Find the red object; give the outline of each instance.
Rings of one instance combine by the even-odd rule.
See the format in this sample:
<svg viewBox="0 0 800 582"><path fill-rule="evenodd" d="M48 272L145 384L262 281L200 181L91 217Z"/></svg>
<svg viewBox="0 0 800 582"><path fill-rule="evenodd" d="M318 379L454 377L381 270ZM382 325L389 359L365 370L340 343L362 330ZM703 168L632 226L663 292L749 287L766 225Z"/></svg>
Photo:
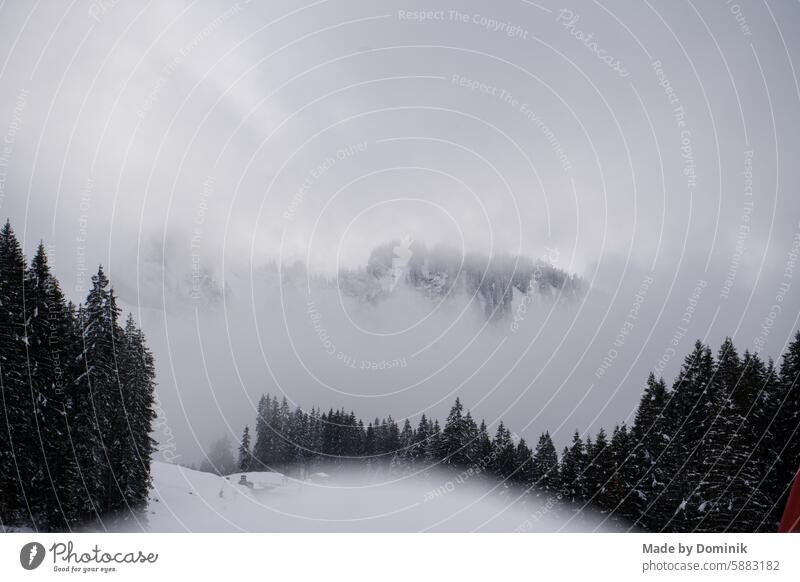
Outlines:
<svg viewBox="0 0 800 582"><path fill-rule="evenodd" d="M781 533L800 533L800 470L795 477L792 489L784 511L778 531Z"/></svg>

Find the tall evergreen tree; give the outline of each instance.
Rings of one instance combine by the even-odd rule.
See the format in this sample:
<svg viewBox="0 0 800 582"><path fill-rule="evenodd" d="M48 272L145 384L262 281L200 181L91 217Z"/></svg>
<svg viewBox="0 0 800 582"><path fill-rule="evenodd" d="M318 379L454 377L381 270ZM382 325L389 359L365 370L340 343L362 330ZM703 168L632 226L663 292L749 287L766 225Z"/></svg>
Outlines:
<svg viewBox="0 0 800 582"><path fill-rule="evenodd" d="M31 495L29 484L36 470L35 459L37 444L30 429L34 420L32 395L27 380L27 343L24 312L24 287L27 276L27 269L22 249L8 220L0 231L0 322L0 384L4 414L0 415L0 497L0 520L5 523L33 525L29 496Z"/></svg>
<svg viewBox="0 0 800 582"><path fill-rule="evenodd" d="M460 467L467 466L470 462L468 451L469 446L467 424L463 415L463 407L458 397L451 409L444 426L442 430L440 454L443 464L448 465L455 465Z"/></svg>
<svg viewBox="0 0 800 582"><path fill-rule="evenodd" d="M587 500L602 509L608 508L608 503L606 499L606 484L613 471L613 460L608 443L605 430L601 427L591 448L587 447L588 453L587 467L584 474L585 492Z"/></svg>
<svg viewBox="0 0 800 582"><path fill-rule="evenodd" d="M44 245L40 243L31 264L25 284L26 298L27 377L32 397L33 411L33 435L35 442L30 452L37 467L30 481L30 504L36 527L47 531L66 530L75 517L74 492L79 484L75 461L68 437L66 418L71 407L66 372L69 361L69 350L72 329L71 314L59 285L51 273Z"/></svg>
<svg viewBox="0 0 800 582"><path fill-rule="evenodd" d="M609 475L604 498L607 508L615 517L628 518L630 514L628 506L628 499L635 490L637 472L634 464L632 440L626 425L615 426L610 443L610 454L613 464L613 472Z"/></svg>
<svg viewBox="0 0 800 582"><path fill-rule="evenodd" d="M123 496L126 506L134 510L141 510L146 504L151 484L150 471L151 458L156 451L157 443L151 436L155 415L155 364L153 356L147 346L144 335L134 322L133 316L129 314L124 331L124 339L119 372L123 407L127 423L127 434L123 436L121 471L125 476Z"/></svg>
<svg viewBox="0 0 800 582"><path fill-rule="evenodd" d="M533 486L536 482L536 477L533 457L531 449L527 445L525 439L520 439L516 446L515 457L515 471L512 477L513 480L527 488Z"/></svg>
<svg viewBox="0 0 800 582"><path fill-rule="evenodd" d="M441 449L441 431L438 419L435 419L432 424L429 424L429 433L427 439L427 445L425 451L425 458L428 463L439 462L441 459L440 453Z"/></svg>
<svg viewBox="0 0 800 582"><path fill-rule="evenodd" d="M492 470L498 476L504 479L511 477L516 468L516 449L510 432L501 421L498 427L492 444L493 448L493 455Z"/></svg>
<svg viewBox="0 0 800 582"><path fill-rule="evenodd" d="M269 424L270 404L270 399L269 395L262 395L257 406L257 415L255 427L255 443L253 449L253 460L256 466L262 469L268 469L270 465L271 461L270 457L272 445L272 441L271 428Z"/></svg>
<svg viewBox="0 0 800 582"><path fill-rule="evenodd" d="M81 306L77 310L75 321L73 328L72 381L69 385L71 406L67 420L69 439L72 448L81 485L75 498L76 508L76 521L80 522L99 517L104 510L102 495L105 485L102 474L104 458L98 419L89 378L89 366L86 355L87 346L84 334L86 326L86 309Z"/></svg>
<svg viewBox="0 0 800 582"><path fill-rule="evenodd" d="M482 420L477 434L475 449L475 456L473 464L476 468L482 471L490 467L492 460L492 444L485 421Z"/></svg>
<svg viewBox="0 0 800 582"><path fill-rule="evenodd" d="M249 432L249 427L245 425L238 451L238 469L242 472L249 472L251 468L252 463L251 440Z"/></svg>
<svg viewBox="0 0 800 582"><path fill-rule="evenodd" d="M560 473L560 491L563 499L569 502L576 503L584 499L585 495L584 474L587 463L587 457L583 442L577 430L576 430L573 436L572 442L570 447L565 447L561 460Z"/></svg>
<svg viewBox="0 0 800 582"><path fill-rule="evenodd" d="M413 459L417 463L425 464L429 460L426 454L429 440L432 430L430 422L423 412L415 432L414 439Z"/></svg>
<svg viewBox="0 0 800 582"><path fill-rule="evenodd" d="M780 521L780 517L787 500L792 481L797 473L800 465L800 332L799 330L783 355L777 380L771 401L773 414L771 425L772 443L775 459L768 477L772 485L767 486L771 509L764 528L771 529Z"/></svg>
<svg viewBox="0 0 800 582"><path fill-rule="evenodd" d="M671 475L668 463L674 458L663 454L673 437L678 422L678 416L668 416L668 408L669 394L663 379L657 379L651 372L638 406L632 431L633 464L636 475L632 490L626 501L626 515L635 526L651 529L653 524L666 522L672 513L662 513L665 504L658 503Z"/></svg>
<svg viewBox="0 0 800 582"><path fill-rule="evenodd" d="M124 496L123 451L124 447L123 436L127 430L117 358L123 344L123 332L118 323L120 313L113 290L109 289L109 281L101 266L92 278L92 288L88 294L85 311L85 326L83 332L83 360L86 366L86 378L88 382L93 410L102 448L101 455L101 478L102 488L95 503L104 513L120 509L124 506Z"/></svg>
<svg viewBox="0 0 800 582"><path fill-rule="evenodd" d="M531 475L534 485L538 491L549 496L557 494L560 490L559 471L559 463L557 453L548 431L542 433L536 446L533 454Z"/></svg>
<svg viewBox="0 0 800 582"><path fill-rule="evenodd" d="M674 434L662 458L664 471L671 477L655 503L655 514L668 517L662 526L674 531L687 531L691 529L694 518L690 501L696 484L702 476L697 461L703 439L708 428L708 420L716 416L716 405L712 383L715 365L713 355L708 347L697 341L692 352L687 356L673 387L670 402L667 410L668 422L675 427Z"/></svg>

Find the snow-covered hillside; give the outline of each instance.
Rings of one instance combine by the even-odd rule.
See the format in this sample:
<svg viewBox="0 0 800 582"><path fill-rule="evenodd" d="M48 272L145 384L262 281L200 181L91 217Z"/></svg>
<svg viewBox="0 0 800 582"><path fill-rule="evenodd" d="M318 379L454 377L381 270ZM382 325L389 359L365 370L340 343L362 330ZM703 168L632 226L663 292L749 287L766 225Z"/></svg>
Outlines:
<svg viewBox="0 0 800 582"><path fill-rule="evenodd" d="M217 532L240 531L267 532L351 532L474 531L593 531L601 526L601 518L582 514L579 519L546 501L534 501L530 495L522 501L517 493L498 484L476 478L459 480L457 474L420 476L386 477L365 482L333 476L328 479L295 480L276 473L249 473L245 476L252 486L240 485L240 474L224 477L192 470L176 465L157 462L153 464L154 486L149 504L147 524L120 524L112 529L127 530Z"/></svg>

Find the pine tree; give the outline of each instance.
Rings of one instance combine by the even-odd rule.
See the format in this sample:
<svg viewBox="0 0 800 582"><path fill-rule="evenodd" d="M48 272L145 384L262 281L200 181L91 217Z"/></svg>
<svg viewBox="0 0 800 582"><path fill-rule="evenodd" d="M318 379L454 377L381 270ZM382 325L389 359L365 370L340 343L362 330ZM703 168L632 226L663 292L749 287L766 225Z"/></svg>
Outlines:
<svg viewBox="0 0 800 582"><path fill-rule="evenodd" d="M252 455L250 447L251 445L250 440L249 427L245 425L242 437L238 451L238 469L242 472L249 472L251 468Z"/></svg>
<svg viewBox="0 0 800 582"><path fill-rule="evenodd" d="M500 478L505 479L509 478L514 472L516 468L516 452L510 431L504 425L501 421L496 432L492 445L493 447L493 455L492 470Z"/></svg>
<svg viewBox="0 0 800 582"><path fill-rule="evenodd" d="M102 472L104 458L102 444L89 376L89 367L86 356L86 339L84 333L86 326L86 309L79 306L74 322L73 333L73 351L71 355L72 381L69 386L71 407L67 417L69 439L74 455L80 480L79 494L75 498L75 522L81 522L100 517L104 509L101 498L105 485Z"/></svg>
<svg viewBox="0 0 800 582"><path fill-rule="evenodd" d="M440 447L440 454L443 464L461 467L468 465L469 461L467 448L469 445L467 438L467 428L463 413L463 407L458 397L455 402L449 413L442 432Z"/></svg>
<svg viewBox="0 0 800 582"><path fill-rule="evenodd" d="M428 463L437 463L443 458L440 456L441 448L441 431L438 419L433 421L433 424L429 426L430 430L427 440L427 444L425 452L425 458Z"/></svg>
<svg viewBox="0 0 800 582"><path fill-rule="evenodd" d="M702 476L697 461L703 438L708 428L709 418L714 418L716 405L711 387L715 365L714 359L708 347L697 341L692 352L685 358L683 366L673 386L671 399L667 410L668 422L675 427L674 435L662 456L664 469L669 476L669 482L654 505L656 514L667 517L666 521L659 520L666 531L690 531L693 519L690 499L697 483Z"/></svg>
<svg viewBox="0 0 800 582"><path fill-rule="evenodd" d="M657 504L671 476L668 464L673 458L663 454L673 437L673 432L677 427L678 417L668 416L668 406L669 395L663 379L658 379L651 373L638 406L632 431L633 463L635 478L632 491L626 500L625 516L629 518L633 525L652 530L655 523L665 523L671 515L661 513L662 504Z"/></svg>
<svg viewBox="0 0 800 582"><path fill-rule="evenodd" d="M9 222L6 223L0 232L0 325L0 376L3 412L0 416L0 520L4 524L17 524L34 525L28 497L32 494L29 485L36 471L34 460L37 452L37 444L31 431L34 421L32 396L27 377L27 343L24 313L24 287L27 276L27 270L22 249Z"/></svg>
<svg viewBox="0 0 800 582"><path fill-rule="evenodd" d="M125 478L123 495L126 506L134 510L142 510L146 504L151 484L150 468L152 456L156 451L157 443L150 437L155 416L155 365L153 356L147 347L144 335L135 323L133 317L129 314L124 331L123 349L121 354L119 375L122 393L122 401L127 423L127 433L119 436L123 439L121 471Z"/></svg>
<svg viewBox="0 0 800 582"><path fill-rule="evenodd" d="M743 510L750 511L760 503L765 505L752 524L742 525L737 512L729 531L744 531L741 527L749 527L748 531L758 531L775 532L778 524L770 522L773 500L770 486L773 482L770 478L776 456L772 420L774 411L772 404L776 395L777 374L771 358L766 365L758 355L745 351L742 361L742 374L739 385L734 395L734 401L739 417L743 419L743 425L740 429L742 444L749 456L732 486L744 489L740 494L752 495L745 503ZM747 493L758 489L757 494ZM748 482L755 476L756 482Z"/></svg>
<svg viewBox="0 0 800 582"><path fill-rule="evenodd" d="M480 471L486 470L492 464L492 443L485 423L482 419L476 440L473 466Z"/></svg>
<svg viewBox="0 0 800 582"><path fill-rule="evenodd" d="M415 432L414 441L413 458L415 463L425 464L429 460L426 454L429 440L432 431L432 427L424 412L420 419L419 423Z"/></svg>
<svg viewBox="0 0 800 582"><path fill-rule="evenodd" d="M517 444L515 455L515 471L513 475L513 480L527 488L532 486L536 483L536 478L532 452L523 438Z"/></svg>
<svg viewBox="0 0 800 582"><path fill-rule="evenodd" d="M769 531L776 531L781 514L786 503L791 485L800 465L800 411L800 332L797 332L794 338L783 355L772 401L773 419L771 425L772 438L775 460L768 477L772 484L768 486L769 500L772 506L765 528Z"/></svg>
<svg viewBox="0 0 800 582"><path fill-rule="evenodd" d="M464 444L462 451L464 466L473 466L478 458L478 450L477 450L479 434L479 429L470 412L471 411L467 411L464 417Z"/></svg>
<svg viewBox="0 0 800 582"><path fill-rule="evenodd" d="M122 466L124 461L123 450L124 446L123 437L128 428L123 402L117 359L123 344L123 333L118 323L120 311L116 304L116 297L101 266L92 280L93 285L87 297L83 335L84 354L82 358L86 365L86 377L89 387L91 401L102 448L100 455L101 462L100 481L102 485L101 491L92 493L96 498L96 506L106 513L122 508L124 504L124 476Z"/></svg>
<svg viewBox="0 0 800 582"><path fill-rule="evenodd" d="M571 446L564 449L562 456L560 470L560 490L562 498L566 501L573 503L577 503L584 499L585 495L584 474L587 463L586 453L583 442L577 430L574 433Z"/></svg>
<svg viewBox="0 0 800 582"><path fill-rule="evenodd" d="M588 453L588 461L584 480L587 500L603 510L609 507L606 497L606 483L613 471L613 458L609 448L605 431L602 427Z"/></svg>
<svg viewBox="0 0 800 582"><path fill-rule="evenodd" d="M604 498L608 510L618 517L627 518L630 514L628 506L628 499L634 493L637 474L632 453L633 445L627 426L623 424L622 426L616 426L612 434L610 445L610 453L613 464L613 470L609 477Z"/></svg>
<svg viewBox="0 0 800 582"><path fill-rule="evenodd" d="M533 453L532 470L532 483L539 492L548 496L556 495L560 491L559 470L559 463L557 453L548 431L541 435Z"/></svg>
<svg viewBox="0 0 800 582"><path fill-rule="evenodd" d="M271 462L272 435L269 420L269 416L271 407L269 395L262 395L257 406L257 416L255 428L256 437L255 444L253 448L253 461L259 469L269 469Z"/></svg>
<svg viewBox="0 0 800 582"><path fill-rule="evenodd" d="M51 273L44 245L40 242L25 281L26 295L26 323L28 378L33 399L33 425L36 441L31 453L37 468L32 477L29 502L37 529L48 531L65 530L75 518L74 492L78 482L77 468L68 437L66 416L71 408L67 383L66 368L69 363L69 347L71 340L71 314L59 285Z"/></svg>
<svg viewBox="0 0 800 582"><path fill-rule="evenodd" d="M391 461L391 456L395 454L400 447L400 433L399 428L396 422L390 415L385 422L382 424L384 437L383 442L382 449L386 456L387 461Z"/></svg>
<svg viewBox="0 0 800 582"><path fill-rule="evenodd" d="M400 434L400 447L399 456L403 467L409 467L413 461L413 452L415 441L415 435L409 419L406 418L403 425L403 428Z"/></svg>

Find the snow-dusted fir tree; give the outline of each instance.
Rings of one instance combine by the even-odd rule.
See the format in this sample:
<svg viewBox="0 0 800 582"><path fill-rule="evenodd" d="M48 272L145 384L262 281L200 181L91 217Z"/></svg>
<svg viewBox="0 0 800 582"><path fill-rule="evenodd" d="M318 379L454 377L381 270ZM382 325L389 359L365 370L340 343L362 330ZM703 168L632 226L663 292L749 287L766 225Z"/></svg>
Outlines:
<svg viewBox="0 0 800 582"><path fill-rule="evenodd" d="M473 465L480 470L483 471L489 468L492 461L492 445L490 436L485 421L482 420L478 429L478 433L475 441Z"/></svg>
<svg viewBox="0 0 800 582"><path fill-rule="evenodd" d="M710 418L714 418L716 405L710 388L714 373L715 363L710 349L697 340L691 353L685 358L680 373L673 384L666 422L673 427L673 436L662 456L661 465L669 480L657 500L654 508L662 527L670 531L689 531L693 520L690 502L694 489L703 475L697 463L697 459Z"/></svg>
<svg viewBox="0 0 800 582"><path fill-rule="evenodd" d="M249 431L249 427L245 425L239 447L238 452L238 469L243 472L247 472L250 471L252 463L251 440Z"/></svg>
<svg viewBox="0 0 800 582"><path fill-rule="evenodd" d="M771 509L770 516L766 521L772 524L779 522L781 513L785 506L789 491L789 484L800 466L800 392L800 333L798 331L784 353L780 365L778 380L774 384L774 394L771 399L772 423L772 449L774 453L773 467L769 474L771 485L767 485L770 492Z"/></svg>
<svg viewBox="0 0 800 582"><path fill-rule="evenodd" d="M38 468L31 477L28 501L35 527L44 531L65 530L75 518L75 491L80 489L79 477L74 460L66 421L72 409L68 371L72 341L71 313L58 283L51 273L44 245L40 242L27 274L25 289L28 379L33 408L33 423L29 428L33 442L29 461L34 461Z"/></svg>
<svg viewBox="0 0 800 582"><path fill-rule="evenodd" d="M532 469L532 474L533 484L537 491L544 493L546 495L555 495L559 490L560 485L559 478L559 466L557 453L548 431L541 434L533 454Z"/></svg>
<svg viewBox="0 0 800 582"><path fill-rule="evenodd" d="M97 428L102 449L100 455L102 488L95 504L105 513L124 507L123 491L126 477L122 468L125 451L124 435L128 428L128 420L125 415L117 358L124 345L123 332L118 322L120 313L113 290L109 286L109 281L101 266L92 278L92 287L88 295L85 308L85 325L83 331L83 357L92 403L97 420Z"/></svg>
<svg viewBox="0 0 800 582"><path fill-rule="evenodd" d="M612 512L615 518L628 516L628 505L630 496L634 493L637 473L634 463L632 453L633 443L627 426L623 424L614 428L610 443L610 453L613 464L613 472L609 475L605 494L602 500L609 512Z"/></svg>
<svg viewBox="0 0 800 582"><path fill-rule="evenodd" d="M585 490L587 501L594 504L599 507L605 507L604 501L605 489L607 480L613 471L613 460L605 431L602 427L598 433L591 447L587 446L587 454L588 460L586 470L584 474Z"/></svg>
<svg viewBox="0 0 800 582"><path fill-rule="evenodd" d="M150 486L150 465L152 456L155 452L157 444L151 436L153 422L156 417L155 410L155 362L152 354L147 347L144 335L130 314L125 324L123 348L119 360L119 375L127 427L124 435L123 458L121 470L125 477L124 498L126 506L132 509L142 509L147 502Z"/></svg>
<svg viewBox="0 0 800 582"><path fill-rule="evenodd" d="M492 469L495 474L503 479L511 477L516 468L516 453L515 446L510 432L501 420L498 426L492 444L493 449L492 458Z"/></svg>
<svg viewBox="0 0 800 582"><path fill-rule="evenodd" d="M560 491L563 499L569 502L576 503L584 499L585 495L584 474L587 463L587 458L584 444L577 430L575 431L570 447L565 447L562 455L560 469Z"/></svg>
<svg viewBox="0 0 800 582"><path fill-rule="evenodd" d="M27 369L27 343L24 312L24 283L27 271L22 249L9 222L0 231L0 371L2 375L2 401L4 409L0 415L0 518L4 524L30 522L31 518L27 498L31 494L30 485L36 471L33 452L37 450L35 430L31 430L33 422L31 392L28 386Z"/></svg>
<svg viewBox="0 0 800 582"><path fill-rule="evenodd" d="M521 438L517 444L515 451L515 471L512 478L515 482L525 487L529 487L535 484L536 480L535 470L533 462L533 454L530 448L527 444L524 438Z"/></svg>
<svg viewBox="0 0 800 582"><path fill-rule="evenodd" d="M255 443L253 447L253 461L256 467L260 470L268 469L272 463L271 457L273 445L273 440L272 429L269 422L271 410L270 395L262 395L257 406L257 414L255 428Z"/></svg>
<svg viewBox="0 0 800 582"><path fill-rule="evenodd" d="M439 455L444 465L455 465L461 467L468 466L471 462L471 449L474 445L473 441L475 436L470 428L475 426L470 416L469 420L463 415L463 406L457 397L446 420L441 437ZM476 426L474 432L478 432Z"/></svg>
<svg viewBox="0 0 800 582"><path fill-rule="evenodd" d="M635 468L635 477L630 494L626 501L628 518L634 526L650 529L651 524L665 522L668 517L658 513L662 505L656 505L670 477L666 464L668 459L663 453L671 441L675 427L674 422L668 422L667 412L668 392L663 379L656 379L654 374L650 373L636 413L631 435L633 450L633 464ZM676 421L677 417L669 420Z"/></svg>

